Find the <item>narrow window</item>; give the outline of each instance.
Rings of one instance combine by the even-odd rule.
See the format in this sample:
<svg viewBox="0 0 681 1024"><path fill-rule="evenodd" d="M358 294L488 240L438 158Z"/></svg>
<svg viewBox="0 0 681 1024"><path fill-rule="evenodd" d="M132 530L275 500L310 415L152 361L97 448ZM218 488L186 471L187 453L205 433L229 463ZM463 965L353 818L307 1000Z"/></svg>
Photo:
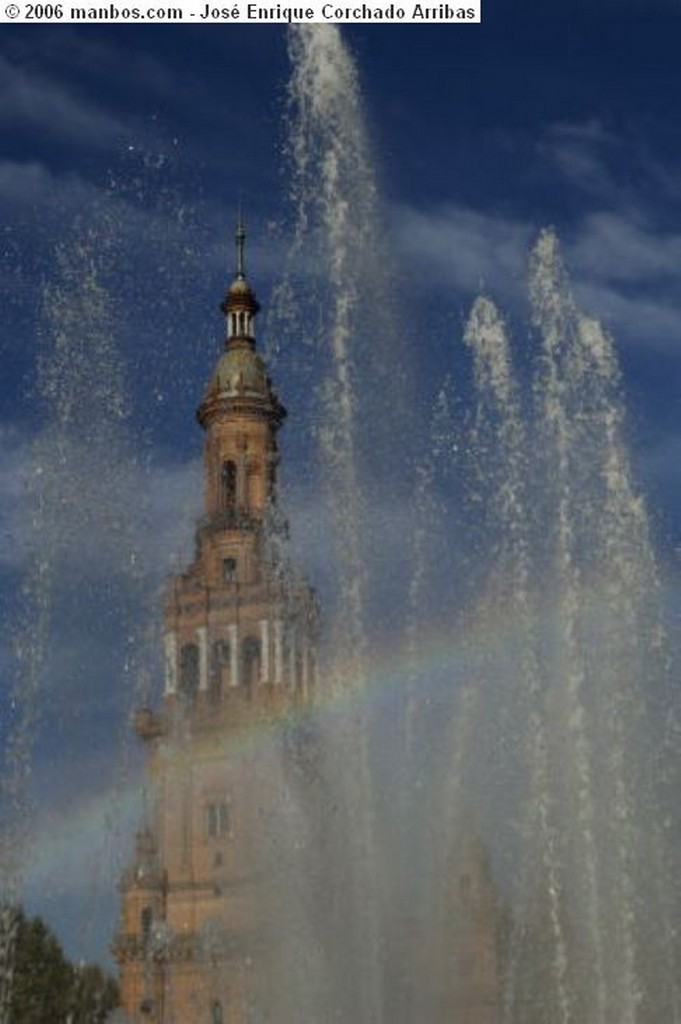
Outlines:
<svg viewBox="0 0 681 1024"><path fill-rule="evenodd" d="M180 655L180 693L186 698L190 700L195 700L198 691L199 679L199 652L197 644L186 644L181 648Z"/></svg>
<svg viewBox="0 0 681 1024"><path fill-rule="evenodd" d="M261 650L260 641L252 636L245 639L242 649L242 655L243 673L242 678L244 687L249 691L256 687L259 681L261 656Z"/></svg>
<svg viewBox="0 0 681 1024"><path fill-rule="evenodd" d="M237 332L237 316L234 312L231 316L232 332L232 336L236 336Z"/></svg>
<svg viewBox="0 0 681 1024"><path fill-rule="evenodd" d="M236 582L237 576L237 559L232 557L223 559L223 578L224 582L231 583Z"/></svg>
<svg viewBox="0 0 681 1024"><path fill-rule="evenodd" d="M220 838L228 834L229 830L229 811L227 803L224 801L209 803L206 808L206 831L209 838L214 839Z"/></svg>
<svg viewBox="0 0 681 1024"><path fill-rule="evenodd" d="M141 933L143 941L148 941L151 935L152 921L152 908L147 906L141 910Z"/></svg>
<svg viewBox="0 0 681 1024"><path fill-rule="evenodd" d="M215 703L219 703L225 689L230 683L230 673L231 657L230 646L225 640L218 640L212 645L211 652L209 697Z"/></svg>
<svg viewBox="0 0 681 1024"><path fill-rule="evenodd" d="M236 503L237 479L237 469L236 464L230 460L224 462L222 466L221 478L222 490L222 503L224 508L233 508Z"/></svg>
<svg viewBox="0 0 681 1024"><path fill-rule="evenodd" d="M223 1024L223 1016L222 1007L220 1002L216 1000L212 1005L211 1016L211 1024Z"/></svg>

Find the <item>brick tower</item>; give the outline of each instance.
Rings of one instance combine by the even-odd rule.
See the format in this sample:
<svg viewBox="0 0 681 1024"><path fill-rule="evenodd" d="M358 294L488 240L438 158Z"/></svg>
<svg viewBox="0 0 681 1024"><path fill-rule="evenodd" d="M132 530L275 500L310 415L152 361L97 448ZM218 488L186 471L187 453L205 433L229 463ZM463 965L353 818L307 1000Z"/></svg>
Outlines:
<svg viewBox="0 0 681 1024"><path fill-rule="evenodd" d="M259 307L244 268L245 233L241 222L237 230L237 271L221 306L226 322L225 345L196 416L205 432L205 508L196 530L196 557L186 570L171 579L165 606L165 688L160 711L144 708L136 712L136 732L148 745L151 799L145 826L138 835L133 863L123 876L121 922L113 950L119 963L123 1007L134 1024L240 1024L260 1019L260 995L267 972L262 871L258 845L277 794L276 766L271 763L278 728L291 710L312 700L315 684L314 637L317 606L307 584L294 581L278 560L272 538L276 504L278 451L277 432L286 416L255 347L254 322Z"/></svg>

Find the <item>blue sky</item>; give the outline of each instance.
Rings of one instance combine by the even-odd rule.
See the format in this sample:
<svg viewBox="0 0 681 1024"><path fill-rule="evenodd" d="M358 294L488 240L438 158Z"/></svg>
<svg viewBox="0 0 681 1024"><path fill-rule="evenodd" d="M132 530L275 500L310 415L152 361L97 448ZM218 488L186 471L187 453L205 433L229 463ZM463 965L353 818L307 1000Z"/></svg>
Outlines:
<svg viewBox="0 0 681 1024"><path fill-rule="evenodd" d="M27 880L30 905L45 914L75 955L104 955L116 899L102 864L115 863L135 812L139 757L126 735L126 716L137 699L139 648L153 648L158 586L174 560L187 558L200 486L200 436L193 413L220 343L219 301L232 268L232 232L238 198L242 194L249 224L249 265L263 305L282 271L292 215L286 199L285 92L289 71L284 28L242 27L6 27L0 51L0 183L3 319L0 400L0 607L8 623L0 650L5 712L13 673L12 640L16 638L20 587L44 541L36 539L30 483L40 459L51 466L53 500L44 529L58 564L33 751ZM681 526L681 429L678 410L681 375L681 132L679 128L681 5L676 0L551 4L486 0L481 27L352 26L342 30L357 60L383 205L385 243L393 257L401 300L423 317L418 350L408 356L425 402L453 364L464 315L482 286L510 315L521 367L528 341L525 281L527 249L541 227L555 224L581 303L615 334L622 363L634 465L648 496L666 580L675 591ZM306 421L307 390L296 355L282 352L275 372L291 416L285 477L311 538L320 536L306 486ZM92 264L108 308L104 341L90 324L86 352L68 351L54 367L55 308ZM74 403L62 478L50 453L55 394ZM311 576L324 573L317 540L302 553ZM144 570L133 568L142 550Z"/></svg>

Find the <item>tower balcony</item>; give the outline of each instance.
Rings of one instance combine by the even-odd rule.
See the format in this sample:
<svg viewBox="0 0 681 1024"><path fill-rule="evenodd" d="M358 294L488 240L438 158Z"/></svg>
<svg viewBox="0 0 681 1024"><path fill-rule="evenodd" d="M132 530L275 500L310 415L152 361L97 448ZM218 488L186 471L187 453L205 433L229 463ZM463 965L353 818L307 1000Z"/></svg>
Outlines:
<svg viewBox="0 0 681 1024"><path fill-rule="evenodd" d="M198 522L198 533L209 534L230 530L242 532L256 532L261 522L261 517L248 508L240 507L233 507L204 515Z"/></svg>

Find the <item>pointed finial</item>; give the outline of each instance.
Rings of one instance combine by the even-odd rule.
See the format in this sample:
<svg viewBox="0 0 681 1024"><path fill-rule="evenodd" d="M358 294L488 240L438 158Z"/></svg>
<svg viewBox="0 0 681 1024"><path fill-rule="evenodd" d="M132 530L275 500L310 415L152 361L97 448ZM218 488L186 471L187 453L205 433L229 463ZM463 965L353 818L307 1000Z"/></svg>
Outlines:
<svg viewBox="0 0 681 1024"><path fill-rule="evenodd" d="M240 201L236 236L237 264L237 275L240 279L245 277L245 263L244 256L246 233L241 203Z"/></svg>

